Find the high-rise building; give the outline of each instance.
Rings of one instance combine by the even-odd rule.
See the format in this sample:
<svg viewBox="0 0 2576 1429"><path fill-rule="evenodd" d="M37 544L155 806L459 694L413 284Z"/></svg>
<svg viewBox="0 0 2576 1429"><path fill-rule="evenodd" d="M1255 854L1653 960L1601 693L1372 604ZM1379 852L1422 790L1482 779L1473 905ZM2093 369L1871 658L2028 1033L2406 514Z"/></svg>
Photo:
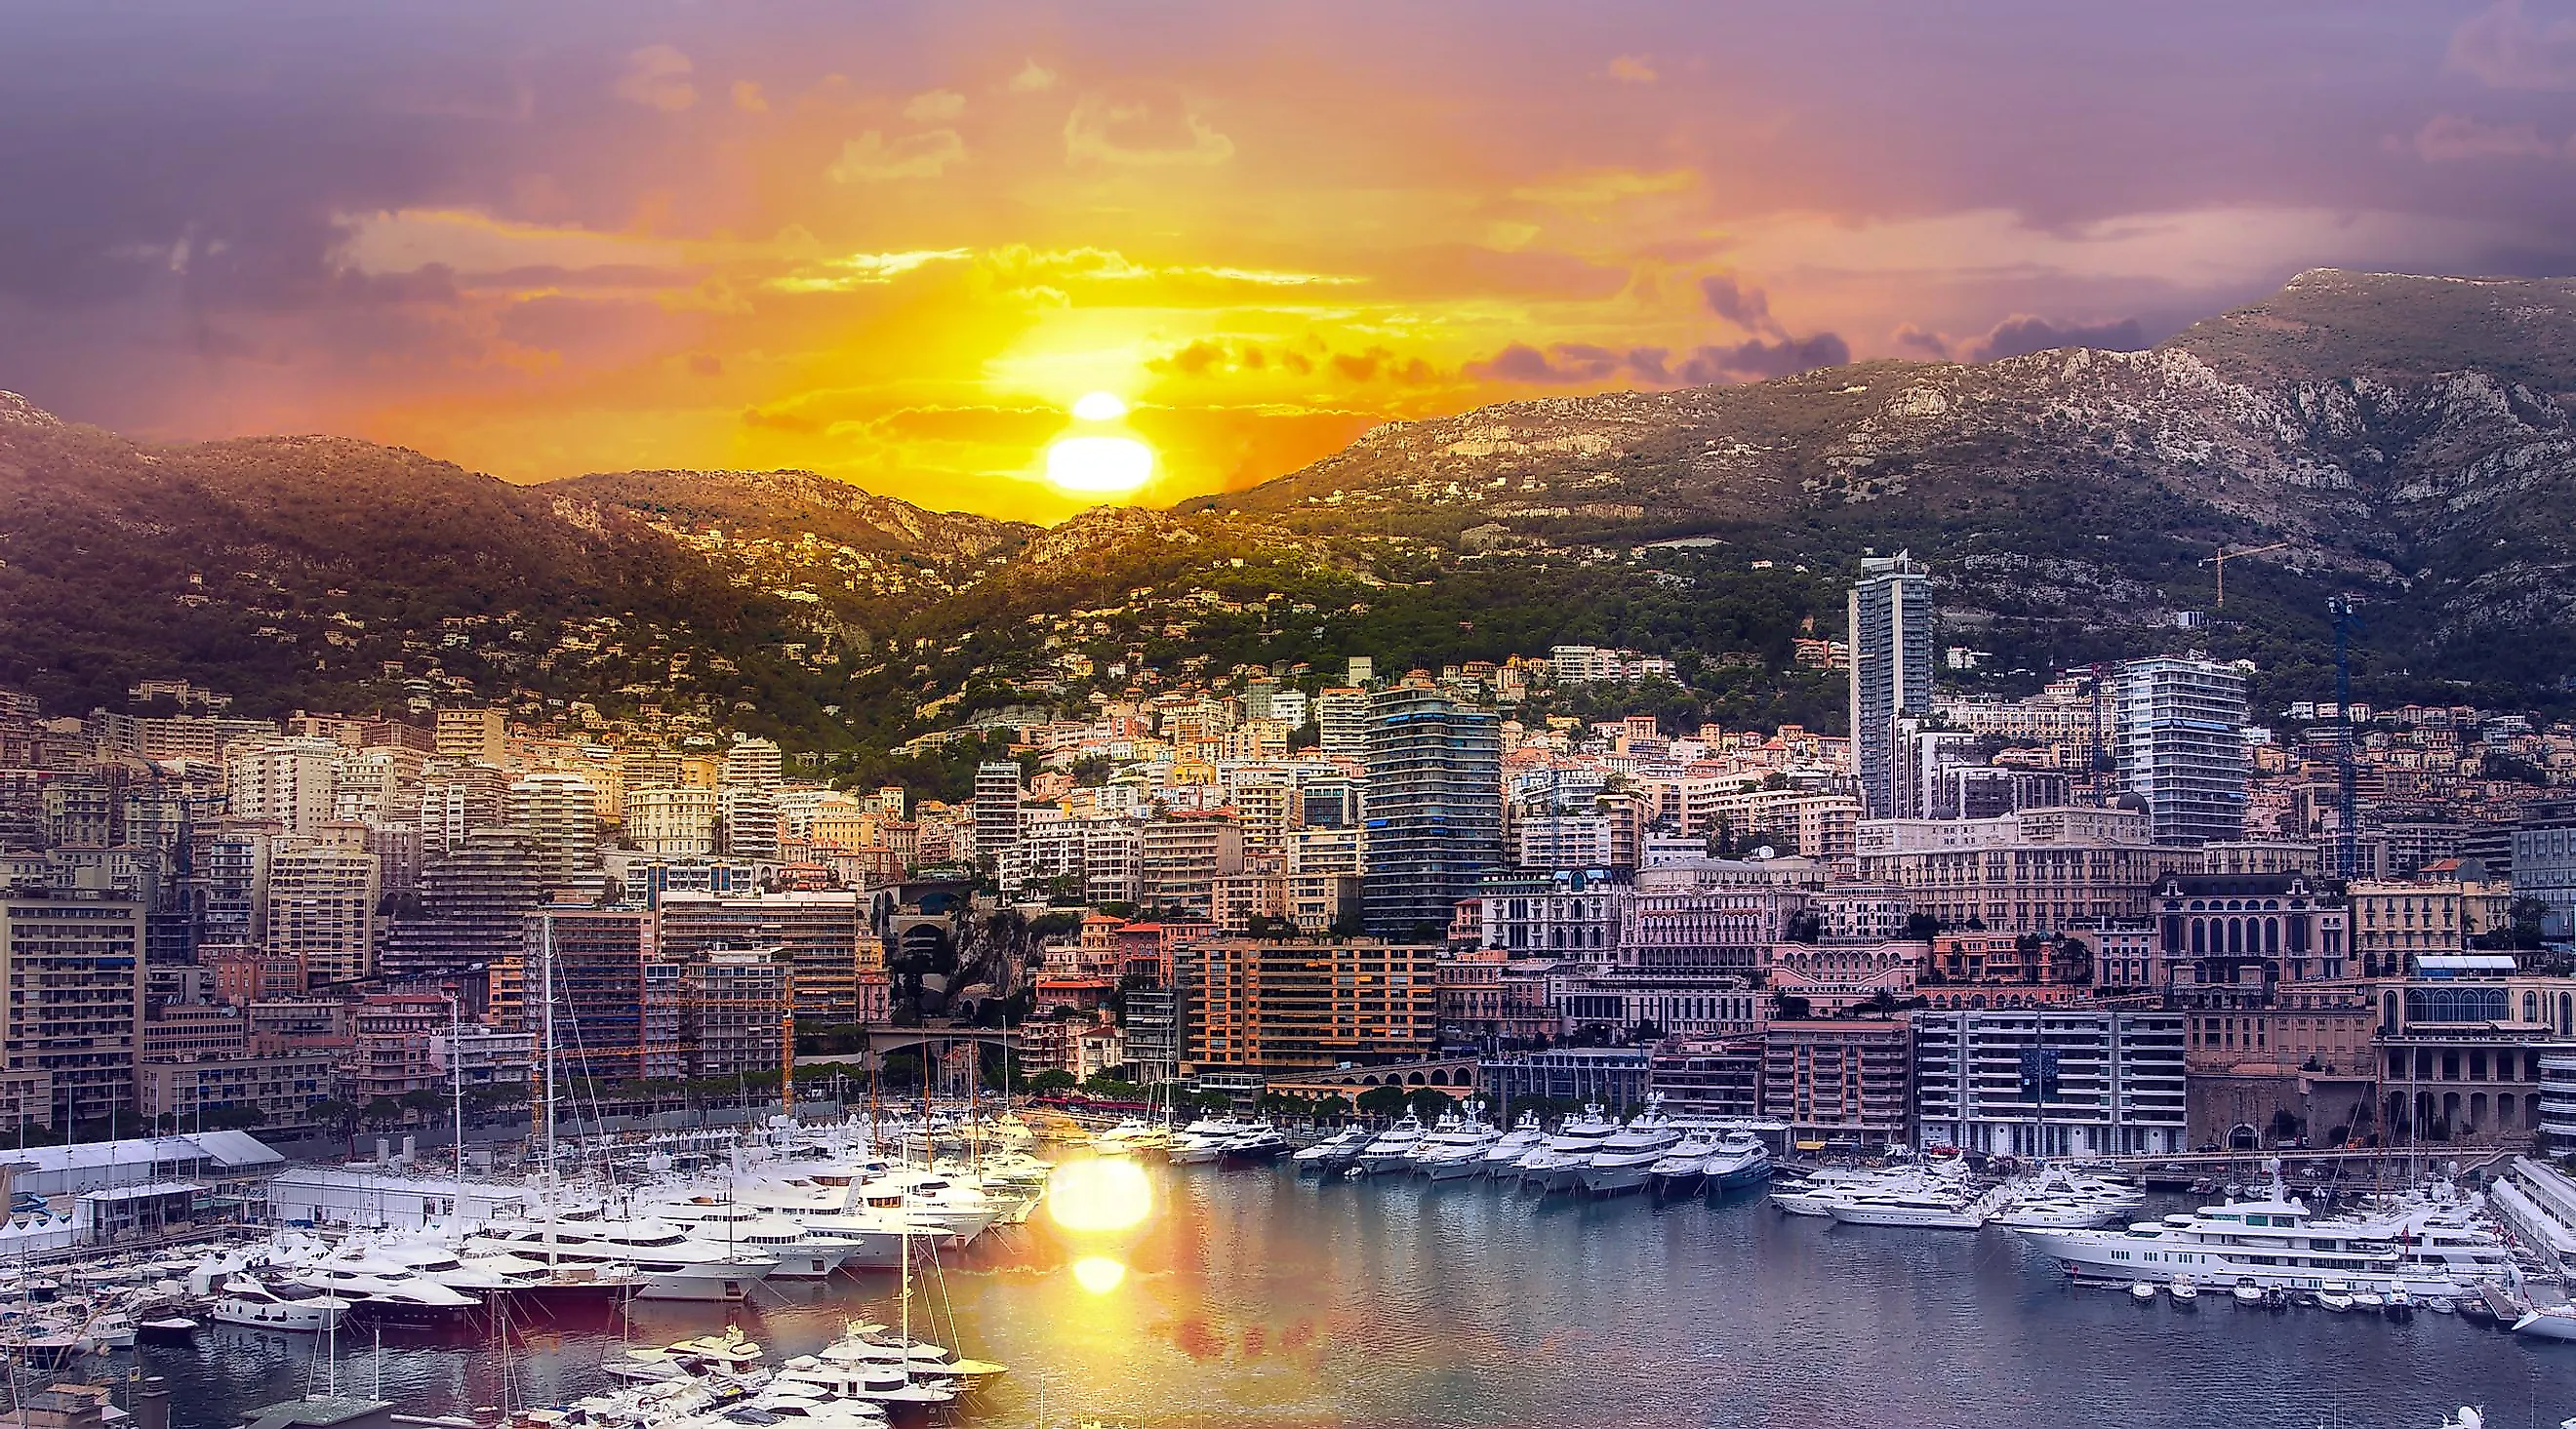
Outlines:
<svg viewBox="0 0 2576 1429"><path fill-rule="evenodd" d="M691 786L657 785L630 789L626 798L624 832L627 845L637 850L666 857L703 857L714 853L718 799L713 789Z"/></svg>
<svg viewBox="0 0 2576 1429"><path fill-rule="evenodd" d="M316 846L278 853L271 860L266 946L269 957L293 959L303 968L308 987L357 982L375 972L375 931L380 872L374 855L338 846Z"/></svg>
<svg viewBox="0 0 2576 1429"><path fill-rule="evenodd" d="M598 878L599 852L598 792L587 780L570 773L544 771L528 773L511 784L508 794L508 824L527 841L533 855L533 871L544 886L558 887Z"/></svg>
<svg viewBox="0 0 2576 1429"><path fill-rule="evenodd" d="M1887 818L1897 814L1896 722L1901 716L1926 714L1931 708L1934 662L1934 613L1928 570L1902 552L1893 558L1864 558L1860 580L1847 595L1847 610L1851 665L1849 684L1849 724L1866 816Z"/></svg>
<svg viewBox="0 0 2576 1429"><path fill-rule="evenodd" d="M793 1009L799 1017L822 1022L850 1022L859 1018L858 974L883 970L883 949L880 940L867 930L867 905L856 891L811 891L736 897L690 892L663 892L658 905L658 953L666 961L687 964L718 948L772 948L792 975Z"/></svg>
<svg viewBox="0 0 2576 1429"><path fill-rule="evenodd" d="M1372 701L1366 752L1364 910L1368 928L1383 936L1412 936L1422 929L1446 929L1460 900L1471 895L1480 876L1504 863L1499 721L1494 713L1412 684L1387 690Z"/></svg>
<svg viewBox="0 0 2576 1429"><path fill-rule="evenodd" d="M2249 763L2244 742L2248 683L2240 668L2194 656L2163 656L2127 662L2121 670L2118 762L2122 785L2146 804L2155 844L2188 846L2235 840L2243 837Z"/></svg>
<svg viewBox="0 0 2576 1429"><path fill-rule="evenodd" d="M505 820L507 777L500 768L485 764L442 761L425 768L421 785L420 825L425 852L436 855L465 840L477 830L499 826Z"/></svg>
<svg viewBox="0 0 2576 1429"><path fill-rule="evenodd" d="M543 901L543 885L536 876L530 846L513 832L483 829L423 865L419 912L398 918L387 934L381 968L388 977L423 980L462 979L520 951L524 915Z"/></svg>
<svg viewBox="0 0 2576 1429"><path fill-rule="evenodd" d="M290 739L231 748L225 758L227 812L232 818L273 823L294 834L310 836L334 817L337 768L345 751L329 740Z"/></svg>
<svg viewBox="0 0 2576 1429"><path fill-rule="evenodd" d="M686 969L657 952L653 937L653 916L641 909L551 907L525 914L522 945L514 959L522 991L516 1006L496 1004L496 1010L526 1031L542 1025L542 1000L553 1004L555 1063L564 1076L612 1080L677 1078L686 1074L682 1046ZM550 955L552 974L550 986L543 973Z"/></svg>
<svg viewBox="0 0 2576 1429"><path fill-rule="evenodd" d="M506 736L503 711L496 709L440 709L435 715L435 742L437 754L442 757L499 766L506 762Z"/></svg>
<svg viewBox="0 0 2576 1429"><path fill-rule="evenodd" d="M1196 1069L1237 1068L1286 1071L1426 1056L1437 1041L1437 943L1391 943L1373 939L1271 940L1216 938L1197 942L1185 962L1185 1060Z"/></svg>
<svg viewBox="0 0 2576 1429"><path fill-rule="evenodd" d="M682 1041L687 1076L711 1078L780 1070L786 1014L790 1007L791 961L784 949L714 949L692 960L684 967Z"/></svg>
<svg viewBox="0 0 2576 1429"><path fill-rule="evenodd" d="M989 861L1018 841L1020 826L1021 768L1014 760L981 762L976 773L973 803L974 848L979 859Z"/></svg>
<svg viewBox="0 0 2576 1429"><path fill-rule="evenodd" d="M10 1074L50 1074L52 1102L74 1121L102 1120L133 1105L144 1004L144 908L132 901L67 898L0 897L0 1056Z"/></svg>
<svg viewBox="0 0 2576 1429"><path fill-rule="evenodd" d="M748 785L772 791L777 789L783 777L783 757L780 747L772 740L746 736L738 736L725 756L719 782L726 785Z"/></svg>
<svg viewBox="0 0 2576 1429"><path fill-rule="evenodd" d="M1316 702L1321 751L1326 757L1353 760L1365 760L1369 717L1369 696L1365 690L1354 687L1333 687L1322 690Z"/></svg>
<svg viewBox="0 0 2576 1429"><path fill-rule="evenodd" d="M726 857L744 860L774 860L780 856L780 822L774 786L728 783L718 790L720 851Z"/></svg>

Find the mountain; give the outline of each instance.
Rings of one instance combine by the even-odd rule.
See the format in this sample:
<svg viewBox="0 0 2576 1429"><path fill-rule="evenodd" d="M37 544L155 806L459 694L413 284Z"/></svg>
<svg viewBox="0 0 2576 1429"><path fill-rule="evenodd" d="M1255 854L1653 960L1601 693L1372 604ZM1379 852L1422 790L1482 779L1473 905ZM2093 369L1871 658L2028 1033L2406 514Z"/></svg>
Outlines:
<svg viewBox="0 0 2576 1429"><path fill-rule="evenodd" d="M924 509L804 472L627 472L518 487L407 451L315 436L153 446L65 422L0 396L0 677L63 710L118 703L132 678L179 674L238 694L245 708L372 707L447 694L686 710L822 748L882 749L981 711L1075 710L1132 655L1166 671L1304 661L1320 675L1357 652L1398 668L1605 642L1676 654L1688 688L1639 694L1676 718L1839 720L1839 688L1790 661L1795 636L1838 631L1843 585L1861 553L1909 548L1934 564L1944 643L1990 655L1967 680L2021 688L2057 665L2194 646L2259 662L2265 699L2324 689L2333 647L2328 598L2359 597L2357 680L2376 698L2463 697L2510 706L2557 701L2576 652L2576 283L2317 273L2140 353L2067 349L1979 364L1869 362L1755 385L1539 399L1378 429L1304 471L1164 511L1100 507L1050 529ZM2210 557L2233 552L2219 609Z"/></svg>

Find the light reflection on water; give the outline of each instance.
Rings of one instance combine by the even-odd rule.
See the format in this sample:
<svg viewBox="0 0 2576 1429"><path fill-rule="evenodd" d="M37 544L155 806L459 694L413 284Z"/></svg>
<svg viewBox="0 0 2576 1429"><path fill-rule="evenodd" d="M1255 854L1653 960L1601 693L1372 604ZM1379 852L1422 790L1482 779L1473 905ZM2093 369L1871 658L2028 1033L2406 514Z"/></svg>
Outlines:
<svg viewBox="0 0 2576 1429"><path fill-rule="evenodd" d="M2483 1403L2494 1429L2552 1426L2576 1411L2576 1346L2536 1345L2432 1314L2404 1323L2312 1313L2254 1314L2220 1298L2188 1314L2105 1291L2073 1291L2009 1234L1852 1229L1778 1216L1755 1195L1673 1203L1534 1198L1480 1182L1315 1184L1280 1171L1153 1167L1154 1214L1111 1239L1062 1231L1042 1215L924 1273L914 1332L1012 1367L989 1392L981 1423L1020 1425L1088 1421L1130 1425L1916 1425L1985 1429L2379 1426L2430 1429L2450 1406ZM548 1403L592 1391L621 1331L606 1320L529 1326L506 1355L473 1336L387 1335L380 1363L384 1394L414 1414L498 1404L506 1365L522 1398ZM257 1406L302 1392L308 1349L281 1339L218 1333L191 1350L147 1350L150 1370L173 1377L177 1429L230 1429ZM850 1316L896 1321L893 1274L771 1286L731 1314L778 1356L819 1349ZM626 1339L661 1344L723 1325L724 1307L650 1302L634 1307ZM377 1372L373 1342L343 1336L343 1388L367 1388ZM1075 1263L1104 1254L1126 1270L1105 1292L1079 1283Z"/></svg>

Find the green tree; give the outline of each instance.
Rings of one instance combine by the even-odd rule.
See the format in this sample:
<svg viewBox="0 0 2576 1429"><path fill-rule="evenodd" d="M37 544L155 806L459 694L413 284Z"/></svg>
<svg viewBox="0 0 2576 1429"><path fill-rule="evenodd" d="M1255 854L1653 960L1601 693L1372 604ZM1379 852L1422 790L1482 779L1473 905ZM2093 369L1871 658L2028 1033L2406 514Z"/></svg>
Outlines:
<svg viewBox="0 0 2576 1429"><path fill-rule="evenodd" d="M448 1109L449 1103L448 1098L439 1092L425 1088L414 1088L403 1093L399 1099L400 1107L414 1120L426 1120Z"/></svg>
<svg viewBox="0 0 2576 1429"><path fill-rule="evenodd" d="M1032 1094L1041 1096L1058 1095L1072 1091L1079 1084L1073 1073L1057 1068L1049 1068L1028 1077L1028 1089Z"/></svg>
<svg viewBox="0 0 2576 1429"><path fill-rule="evenodd" d="M1359 1113L1369 1117L1390 1118L1400 1116L1407 1107L1408 1095L1404 1086L1375 1086L1362 1090L1356 1100Z"/></svg>
<svg viewBox="0 0 2576 1429"><path fill-rule="evenodd" d="M1433 1120L1454 1108L1455 1102L1445 1091L1429 1087L1413 1088L1407 1098L1408 1107L1417 1117L1427 1121Z"/></svg>

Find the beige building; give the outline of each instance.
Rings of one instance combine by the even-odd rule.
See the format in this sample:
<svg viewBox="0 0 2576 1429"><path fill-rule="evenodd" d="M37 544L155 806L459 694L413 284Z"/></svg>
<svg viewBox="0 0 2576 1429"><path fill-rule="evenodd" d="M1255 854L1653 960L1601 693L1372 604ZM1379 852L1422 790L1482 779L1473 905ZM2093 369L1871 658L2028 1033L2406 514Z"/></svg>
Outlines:
<svg viewBox="0 0 2576 1429"><path fill-rule="evenodd" d="M308 986L355 982L374 974L376 910L380 890L378 862L372 854L342 847L318 846L275 853L271 861L266 946L269 957L295 960L302 966Z"/></svg>
<svg viewBox="0 0 2576 1429"><path fill-rule="evenodd" d="M1372 939L1276 941L1229 937L1199 941L1181 955L1177 974L1186 987L1184 1058L1197 1069L1226 1068L1305 1070L1330 1068L1342 1063L1410 1059L1428 1055L1437 1043L1439 945L1390 943Z"/></svg>
<svg viewBox="0 0 2576 1429"><path fill-rule="evenodd" d="M533 772L511 783L507 799L508 823L528 841L539 883L550 888L595 878L600 861L600 831L597 790L582 776L561 772Z"/></svg>
<svg viewBox="0 0 2576 1429"><path fill-rule="evenodd" d="M1243 870L1243 834L1239 822L1227 813L1174 813L1149 821L1139 828L1138 902L1147 908L1209 916L1213 911L1216 881Z"/></svg>
<svg viewBox="0 0 2576 1429"><path fill-rule="evenodd" d="M2075 924L2137 918L2146 914L2150 885L2179 855L2148 843L2146 816L2128 811L2092 809L2042 809L1977 820L1885 820L1864 822L1859 829L1858 881L1903 889L1915 912L1932 916L1948 927L1967 927L1973 920L1992 932L2059 931Z"/></svg>
<svg viewBox="0 0 2576 1429"><path fill-rule="evenodd" d="M630 789L626 799L624 839L635 850L667 857L705 857L714 853L719 800L711 787L658 785Z"/></svg>
<svg viewBox="0 0 2576 1429"><path fill-rule="evenodd" d="M434 732L436 752L439 757L471 761L500 767L506 761L506 733L504 712L497 709L442 709L436 712Z"/></svg>
<svg viewBox="0 0 2576 1429"><path fill-rule="evenodd" d="M2351 940L2355 952L2361 956L2364 976L2406 972L2413 960L2427 954L2458 953L2464 949L2467 935L2463 891L2460 884L2357 880L2349 886Z"/></svg>
<svg viewBox="0 0 2576 1429"><path fill-rule="evenodd" d="M50 1096L77 1122L100 1120L132 1105L135 1063L140 1047L143 998L144 915L137 902L92 899L11 897L0 900L0 1056L9 1072L42 1072L51 1075Z"/></svg>

